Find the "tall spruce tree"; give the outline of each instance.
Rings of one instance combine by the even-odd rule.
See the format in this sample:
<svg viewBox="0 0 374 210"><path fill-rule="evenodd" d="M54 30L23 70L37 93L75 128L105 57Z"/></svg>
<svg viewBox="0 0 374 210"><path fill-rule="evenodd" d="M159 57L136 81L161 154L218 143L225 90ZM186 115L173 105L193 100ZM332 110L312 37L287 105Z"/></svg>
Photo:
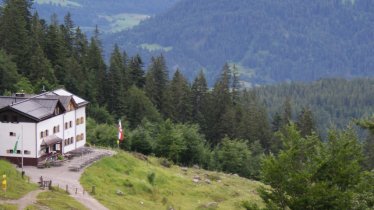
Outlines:
<svg viewBox="0 0 374 210"><path fill-rule="evenodd" d="M230 92L231 71L227 62L223 67L221 72L221 76L215 84L213 89L212 94L211 100L209 100L209 108L211 112L207 114L207 124L208 126L206 135L209 140L214 144L219 144L220 140L227 134L232 132L226 128L231 127L232 121L228 121L228 118L224 119L225 114L227 113L232 106L232 100Z"/></svg>
<svg viewBox="0 0 374 210"><path fill-rule="evenodd" d="M5 0L3 6L0 21L0 48L2 48L9 54L13 55L12 59L16 63L19 70L23 75L29 75L28 69L30 63L31 53L31 42L29 38L30 34L30 29L31 15L30 13L31 1L27 0Z"/></svg>
<svg viewBox="0 0 374 210"><path fill-rule="evenodd" d="M107 98L107 102L109 111L118 117L122 117L125 113L124 107L124 103L125 97L124 99L123 74L124 70L123 59L120 51L118 46L116 44L111 55L110 62L109 70L108 70L106 94Z"/></svg>
<svg viewBox="0 0 374 210"><path fill-rule="evenodd" d="M93 36L90 41L88 48L87 56L85 61L89 80L91 84L91 93L94 103L95 101L101 104L105 104L106 98L105 82L106 80L106 65L103 59L101 46L98 34L98 28L97 31L97 35Z"/></svg>
<svg viewBox="0 0 374 210"><path fill-rule="evenodd" d="M16 65L11 59L4 51L0 49L0 94L4 94L5 91L15 91L16 86L15 88L14 84L17 83L18 79L19 79L19 75L17 72L17 67Z"/></svg>
<svg viewBox="0 0 374 210"><path fill-rule="evenodd" d="M316 131L313 113L312 112L309 107L303 107L298 117L296 124L298 129L299 129L300 133L303 137L307 137L305 136L309 135L313 134L311 133Z"/></svg>
<svg viewBox="0 0 374 210"><path fill-rule="evenodd" d="M148 71L147 72L146 77L145 90L147 95L159 111L164 115L169 111L167 107L167 95L165 95L167 89L168 83L168 73L164 57L161 54L161 56L154 58L152 58L151 64Z"/></svg>
<svg viewBox="0 0 374 210"><path fill-rule="evenodd" d="M171 82L169 92L170 90L171 113L171 117L175 122L179 122L184 123L189 122L191 119L191 112L192 108L191 103L191 92L190 87L186 78L180 73L179 69L177 69L175 73Z"/></svg>
<svg viewBox="0 0 374 210"><path fill-rule="evenodd" d="M133 57L130 58L128 62L129 62L128 65L130 73L130 77L131 85L134 85L138 87L139 88L143 88L145 84L145 73L143 69L143 62L139 54L138 54Z"/></svg>
<svg viewBox="0 0 374 210"><path fill-rule="evenodd" d="M192 121L195 123L199 124L201 129L205 134L207 129L206 120L206 113L210 112L208 105L208 96L209 98L207 82L205 78L204 72L201 70L197 77L195 79L192 85L191 91L192 115Z"/></svg>

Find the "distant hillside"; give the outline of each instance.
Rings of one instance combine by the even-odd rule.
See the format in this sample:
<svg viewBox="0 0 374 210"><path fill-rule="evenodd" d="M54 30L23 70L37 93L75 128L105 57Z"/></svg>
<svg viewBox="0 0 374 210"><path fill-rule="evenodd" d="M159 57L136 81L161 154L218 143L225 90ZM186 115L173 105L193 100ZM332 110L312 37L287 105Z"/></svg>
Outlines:
<svg viewBox="0 0 374 210"><path fill-rule="evenodd" d="M141 21L154 15L165 11L177 2L179 0L108 0L104 1L100 0L34 0L34 9L37 10L41 17L49 21L52 14L56 13L62 22L64 15L68 12L72 13L73 19L75 23L86 31L91 32L94 28L97 24L101 30L107 33L119 32L119 31L130 28L136 25Z"/></svg>
<svg viewBox="0 0 374 210"><path fill-rule="evenodd" d="M259 87L254 90L259 97L261 102L266 106L268 112L272 117L277 112L282 115L284 110L284 103L288 97L291 103L293 119L296 121L297 117L303 107L307 107L311 109L313 113L315 122L319 132L324 135L327 133L327 129L332 128L344 128L354 120L371 117L374 112L374 79L356 79L352 80L338 79L323 79L308 84L302 83L296 83Z"/></svg>
<svg viewBox="0 0 374 210"><path fill-rule="evenodd" d="M183 169L177 166L165 167L160 164L161 160L150 156L147 160L143 160L143 155L137 155L138 159L131 154L123 152L120 152L113 157L105 158L94 164L85 170L80 181L85 188L89 193L92 186L96 185L96 193L94 197L109 209L127 209L131 210L142 209L243 209L242 203L246 201L263 205L262 201L257 192L257 188L264 185L259 182L250 180L233 175L226 174L208 171L200 169L188 168Z"/></svg>
<svg viewBox="0 0 374 210"><path fill-rule="evenodd" d="M240 67L242 80L255 84L271 83L285 81L309 81L325 77L333 77L338 76L349 78L360 76L374 76L374 0L317 0L311 1L289 0L276 1L272 0L182 0L166 12L144 21L138 26L129 31L123 32L107 37L106 43L110 47L115 42L130 54L139 52L148 59L151 55L163 53L172 69L179 67L189 78L193 78L201 68L205 69L211 84L215 81L223 64L227 61Z"/></svg>

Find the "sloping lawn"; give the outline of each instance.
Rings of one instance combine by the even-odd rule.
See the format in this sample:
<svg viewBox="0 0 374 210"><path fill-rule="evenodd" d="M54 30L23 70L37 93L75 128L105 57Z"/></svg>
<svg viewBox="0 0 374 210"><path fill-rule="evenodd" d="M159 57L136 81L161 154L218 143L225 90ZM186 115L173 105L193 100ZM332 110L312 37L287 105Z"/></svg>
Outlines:
<svg viewBox="0 0 374 210"><path fill-rule="evenodd" d="M222 173L206 171L206 170L188 168L186 172L176 165L169 168L164 167L159 164L160 160L156 158L149 157L148 161L140 160L128 153L123 152L119 152L116 156L105 158L86 169L80 180L85 189L90 193L93 185L96 187L94 197L100 202L110 209L127 209L131 210L142 209L168 209L171 207L178 209L244 209L241 202L248 201L263 206L262 200L258 195L256 189L264 184L235 176ZM197 183L193 182L194 176L198 176L201 180Z"/></svg>
<svg viewBox="0 0 374 210"><path fill-rule="evenodd" d="M2 180L2 176L5 174L7 177L7 192L3 192L1 188L0 190L0 199L18 199L22 197L24 195L33 190L37 189L37 185L35 184L29 183L27 182L27 178L26 176L23 180L20 172L18 172L14 166L8 162L3 160L0 160L0 185Z"/></svg>

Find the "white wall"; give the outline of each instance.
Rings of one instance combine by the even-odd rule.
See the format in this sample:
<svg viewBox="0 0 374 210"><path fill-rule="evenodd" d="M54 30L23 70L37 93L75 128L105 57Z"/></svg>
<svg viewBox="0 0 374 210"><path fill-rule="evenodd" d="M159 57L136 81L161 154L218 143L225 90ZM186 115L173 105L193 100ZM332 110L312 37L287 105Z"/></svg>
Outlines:
<svg viewBox="0 0 374 210"><path fill-rule="evenodd" d="M63 128L64 128L62 123L63 121L63 114L61 115L59 115L37 123L37 131L36 135L37 143L36 142L37 148L37 152L38 156L36 157L41 157L44 153L45 152L41 150L42 139L40 133L43 131L48 130L48 135L55 135L63 139ZM59 125L60 127L60 131L54 134L53 131L53 127Z"/></svg>
<svg viewBox="0 0 374 210"><path fill-rule="evenodd" d="M76 110L76 118L79 118L83 117L84 121L83 123L76 126L76 135L84 134L83 135L83 140L77 141L76 142L76 148L84 146L86 142L86 116L85 107L81 107Z"/></svg>
<svg viewBox="0 0 374 210"><path fill-rule="evenodd" d="M5 151L12 149L13 150L18 137L19 137L19 141L17 146L17 150L22 150L22 141L23 143L23 150L27 150L30 151L30 154L24 154L24 157L33 158L37 157L36 151L35 136L36 123L4 123L0 122L0 156L18 157L22 157L22 154L9 154ZM17 136L10 136L10 132L15 132ZM23 138L21 137L23 132Z"/></svg>

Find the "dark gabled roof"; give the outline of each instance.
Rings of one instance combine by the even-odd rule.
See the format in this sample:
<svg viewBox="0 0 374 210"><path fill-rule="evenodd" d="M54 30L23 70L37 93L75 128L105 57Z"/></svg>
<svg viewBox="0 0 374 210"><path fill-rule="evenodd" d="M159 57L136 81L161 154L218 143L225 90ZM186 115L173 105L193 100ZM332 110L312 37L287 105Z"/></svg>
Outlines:
<svg viewBox="0 0 374 210"><path fill-rule="evenodd" d="M25 116L37 121L40 121L55 115L54 114L55 109L58 105L64 112L66 110L70 102L73 102L75 106L79 107L88 104L88 102L62 89L59 89L55 91L48 92L38 95L23 97L17 97L13 96L9 97L0 97L0 111L7 110L12 110ZM78 99L79 103L76 102Z"/></svg>

